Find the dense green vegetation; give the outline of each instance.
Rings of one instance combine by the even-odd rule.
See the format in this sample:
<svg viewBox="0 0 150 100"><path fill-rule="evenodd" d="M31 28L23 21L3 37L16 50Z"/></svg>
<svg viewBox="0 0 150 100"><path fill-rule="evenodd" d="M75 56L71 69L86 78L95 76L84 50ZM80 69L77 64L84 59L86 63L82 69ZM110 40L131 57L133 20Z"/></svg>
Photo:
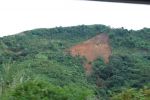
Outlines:
<svg viewBox="0 0 150 100"><path fill-rule="evenodd" d="M48 29L36 29L27 31L11 36L7 36L0 38L0 100L66 100L95 100L96 98L99 100L149 100L150 98L150 57L150 28L145 28L137 31L124 29L124 28L113 29L107 26L103 25L79 25L81 26L65 27L59 27ZM83 57L72 57L67 51L68 48L76 44L80 43L97 35L102 33L108 33L110 40L110 44L112 48L112 54L110 58L110 62L108 64L104 64L103 60L104 59L100 58L92 62L93 70L94 70L91 76L86 76L84 71L83 64L86 59Z"/></svg>

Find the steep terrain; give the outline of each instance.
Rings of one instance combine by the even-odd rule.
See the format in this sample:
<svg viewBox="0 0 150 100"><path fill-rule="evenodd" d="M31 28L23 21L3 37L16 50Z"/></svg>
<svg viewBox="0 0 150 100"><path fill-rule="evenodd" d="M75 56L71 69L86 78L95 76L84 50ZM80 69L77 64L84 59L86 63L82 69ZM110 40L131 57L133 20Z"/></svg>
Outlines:
<svg viewBox="0 0 150 100"><path fill-rule="evenodd" d="M118 28L114 29L104 25L80 25L78 26L67 27L45 28L37 29L25 31L15 35L2 37L0 39L0 100L150 100L150 73L150 28L145 28L137 31L124 29L125 28Z"/></svg>
<svg viewBox="0 0 150 100"><path fill-rule="evenodd" d="M70 51L71 55L76 56L78 55L81 56L85 57L87 61L84 65L85 69L87 74L90 74L92 70L92 65L91 65L93 61L100 57L102 57L103 58L105 63L108 63L109 62L109 58L111 54L111 46L109 44L109 38L107 34L105 33L101 34L100 34L92 38L87 40L88 41L85 41L82 43L76 45L70 48Z"/></svg>

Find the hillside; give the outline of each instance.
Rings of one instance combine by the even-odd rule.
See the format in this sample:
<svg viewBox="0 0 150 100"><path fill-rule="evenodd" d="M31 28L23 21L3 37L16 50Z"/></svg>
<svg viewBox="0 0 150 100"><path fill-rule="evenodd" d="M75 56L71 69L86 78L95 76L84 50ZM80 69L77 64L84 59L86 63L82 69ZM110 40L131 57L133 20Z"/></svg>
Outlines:
<svg viewBox="0 0 150 100"><path fill-rule="evenodd" d="M74 46L70 48L70 52L72 56L78 56L78 55L86 58L87 62L84 65L85 70L87 74L90 74L92 70L92 66L91 63L98 58L101 57L103 58L105 63L109 63L109 58L111 54L111 48L109 44L109 38L107 34L106 33L104 34L105 33L98 35L92 38L87 40L88 41L85 41L82 43Z"/></svg>
<svg viewBox="0 0 150 100"><path fill-rule="evenodd" d="M146 28L136 31L132 30L128 30L123 28L114 29L104 25L79 25L81 26L63 27L59 27L47 29L45 28L25 31L15 35L7 36L0 38L0 100L98 100L149 100L150 98L150 54L150 29Z"/></svg>

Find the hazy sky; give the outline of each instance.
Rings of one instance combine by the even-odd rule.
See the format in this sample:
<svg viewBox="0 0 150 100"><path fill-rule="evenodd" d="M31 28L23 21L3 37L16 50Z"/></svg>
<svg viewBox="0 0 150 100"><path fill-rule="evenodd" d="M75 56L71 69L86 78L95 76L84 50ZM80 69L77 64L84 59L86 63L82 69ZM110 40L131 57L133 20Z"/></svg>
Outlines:
<svg viewBox="0 0 150 100"><path fill-rule="evenodd" d="M0 0L0 36L4 36L21 32L27 30L38 28L49 28L59 26L71 26L85 24L87 25L92 24L104 24L113 27L123 27L129 29L136 29L134 30L140 29L144 27L149 27L150 29L150 5L136 4L115 3L105 2L86 1L84 0Z"/></svg>

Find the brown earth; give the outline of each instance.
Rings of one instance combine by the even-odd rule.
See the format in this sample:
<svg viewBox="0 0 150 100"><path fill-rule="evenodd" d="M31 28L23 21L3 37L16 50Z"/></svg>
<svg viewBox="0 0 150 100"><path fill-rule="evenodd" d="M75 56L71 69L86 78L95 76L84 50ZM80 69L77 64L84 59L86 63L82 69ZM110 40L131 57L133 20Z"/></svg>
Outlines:
<svg viewBox="0 0 150 100"><path fill-rule="evenodd" d="M111 48L109 44L109 38L107 34L103 33L103 34L98 35L84 42L74 46L69 49L71 50L69 50L72 56L78 56L76 55L83 56L87 59L87 61L84 65L84 67L86 71L87 74L90 74L92 72L92 68L91 63L99 57L102 57L103 58L105 63L107 64L109 62L109 58L111 54Z"/></svg>

